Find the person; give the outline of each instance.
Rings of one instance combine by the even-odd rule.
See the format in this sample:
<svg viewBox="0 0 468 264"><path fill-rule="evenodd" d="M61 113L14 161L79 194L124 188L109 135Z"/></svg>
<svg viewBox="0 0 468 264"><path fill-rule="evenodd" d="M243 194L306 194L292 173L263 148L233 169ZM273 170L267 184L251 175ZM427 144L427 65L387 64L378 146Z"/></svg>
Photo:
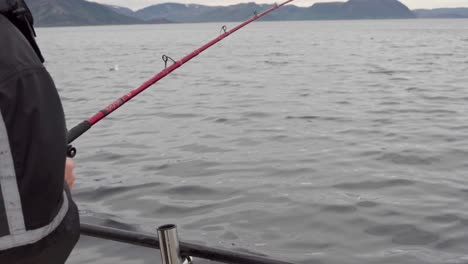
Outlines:
<svg viewBox="0 0 468 264"><path fill-rule="evenodd" d="M75 179L73 161L66 158L67 147L65 117L57 90L49 74L43 65L44 59L36 42L32 16L24 0L0 0L0 180L0 264L62 264L66 261L79 238L79 215L77 207L73 201L70 192Z"/></svg>

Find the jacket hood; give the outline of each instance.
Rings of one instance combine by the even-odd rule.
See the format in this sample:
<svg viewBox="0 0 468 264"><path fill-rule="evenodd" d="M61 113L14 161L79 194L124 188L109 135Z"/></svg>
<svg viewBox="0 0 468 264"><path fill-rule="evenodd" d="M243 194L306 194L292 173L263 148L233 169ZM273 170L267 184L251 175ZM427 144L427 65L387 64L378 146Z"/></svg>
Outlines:
<svg viewBox="0 0 468 264"><path fill-rule="evenodd" d="M29 42L41 61L44 62L44 59L40 50L35 40L36 34L34 28L34 20L30 10L24 0L0 0L0 13L6 16L21 32L26 38Z"/></svg>

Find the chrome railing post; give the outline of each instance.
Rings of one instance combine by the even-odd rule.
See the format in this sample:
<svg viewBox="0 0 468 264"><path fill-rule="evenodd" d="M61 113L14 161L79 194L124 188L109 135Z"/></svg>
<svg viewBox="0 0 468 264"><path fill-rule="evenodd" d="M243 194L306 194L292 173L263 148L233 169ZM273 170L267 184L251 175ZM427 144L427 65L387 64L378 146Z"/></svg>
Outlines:
<svg viewBox="0 0 468 264"><path fill-rule="evenodd" d="M162 264L182 264L182 258L180 254L179 240L178 239L177 229L175 225L165 225L158 228L158 235L160 246L160 250L161 254Z"/></svg>

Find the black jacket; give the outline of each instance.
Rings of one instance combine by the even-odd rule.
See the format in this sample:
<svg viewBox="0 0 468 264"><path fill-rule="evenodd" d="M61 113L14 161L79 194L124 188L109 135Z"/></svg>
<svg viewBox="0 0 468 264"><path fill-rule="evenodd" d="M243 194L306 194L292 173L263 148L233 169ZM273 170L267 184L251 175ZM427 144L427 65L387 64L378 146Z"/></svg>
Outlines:
<svg viewBox="0 0 468 264"><path fill-rule="evenodd" d="M47 250L49 241L60 242L57 238L66 240L71 250L78 238L79 226L77 209L64 185L64 168L66 156L66 127L61 102L53 81L29 43L16 27L0 13L0 184L0 263L14 263L15 259L27 258L17 254L25 254L31 256L39 256ZM17 263L41 263L36 260ZM34 252L28 252L32 247ZM56 263L51 261L46 263Z"/></svg>

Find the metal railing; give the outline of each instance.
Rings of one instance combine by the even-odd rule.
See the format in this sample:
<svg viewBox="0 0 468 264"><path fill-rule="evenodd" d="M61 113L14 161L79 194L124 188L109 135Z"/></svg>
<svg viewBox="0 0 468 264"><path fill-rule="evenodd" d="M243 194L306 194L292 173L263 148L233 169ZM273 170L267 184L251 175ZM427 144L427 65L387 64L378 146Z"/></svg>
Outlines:
<svg viewBox="0 0 468 264"><path fill-rule="evenodd" d="M192 262L192 257L200 258L224 263L235 264L292 264L292 263L271 259L260 256L229 251L228 250L216 249L207 247L185 242L180 242L178 238L177 229L175 225L168 225L162 226L157 229L158 237L143 233L126 231L118 229L82 223L81 226L81 234L84 235L139 246L160 250L161 254L162 264L183 264Z"/></svg>

